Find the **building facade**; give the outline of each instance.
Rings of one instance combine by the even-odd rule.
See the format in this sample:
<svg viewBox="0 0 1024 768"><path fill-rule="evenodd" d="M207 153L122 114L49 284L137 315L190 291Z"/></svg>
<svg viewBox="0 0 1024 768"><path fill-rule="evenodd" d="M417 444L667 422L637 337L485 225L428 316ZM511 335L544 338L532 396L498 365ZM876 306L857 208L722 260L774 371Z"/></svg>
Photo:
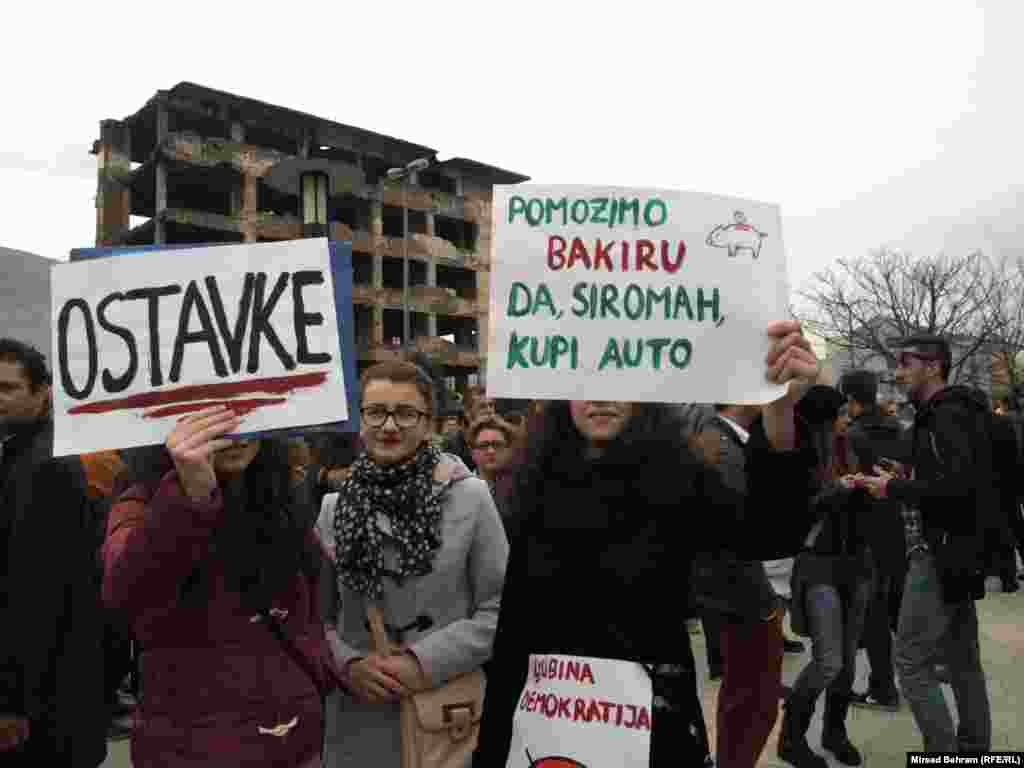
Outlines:
<svg viewBox="0 0 1024 768"><path fill-rule="evenodd" d="M527 181L525 176L461 157L437 163L435 149L251 99L185 82L155 94L138 112L121 120L103 120L92 152L98 157L97 246L156 244L265 242L319 236L352 241L355 331L360 367L396 357L404 349L416 348L429 354L444 370L449 382L462 389L485 365L490 282L492 186ZM417 168L401 176L388 170L410 167Z"/></svg>

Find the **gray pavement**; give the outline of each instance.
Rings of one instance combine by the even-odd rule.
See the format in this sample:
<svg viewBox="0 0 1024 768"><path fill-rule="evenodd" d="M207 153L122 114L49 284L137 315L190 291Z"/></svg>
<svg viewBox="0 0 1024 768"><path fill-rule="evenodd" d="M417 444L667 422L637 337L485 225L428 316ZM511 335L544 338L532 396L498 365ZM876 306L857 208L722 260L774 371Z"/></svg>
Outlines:
<svg viewBox="0 0 1024 768"><path fill-rule="evenodd" d="M1024 591L1014 594L1003 594L990 591L986 598L978 603L982 653L992 707L994 748L1024 750ZM851 740L864 754L866 766L873 768L905 768L907 750L921 750L922 743L908 708L904 704L897 713L851 708L847 729ZM704 711L713 745L715 720L714 716L719 684L708 681L704 637L693 634L692 639L698 667L698 676L703 692ZM809 658L809 643L805 643L807 649L803 655L787 655L784 663L783 682L792 683ZM130 768L127 741L110 744L110 754L103 768ZM774 768L788 768L776 755L777 740L781 721L781 715L759 765ZM808 736L811 747L820 752L823 703L822 697ZM859 658L856 689L864 690L869 667L862 651ZM943 689L954 713L955 707L949 686ZM831 766L840 766L829 753L823 752Z"/></svg>

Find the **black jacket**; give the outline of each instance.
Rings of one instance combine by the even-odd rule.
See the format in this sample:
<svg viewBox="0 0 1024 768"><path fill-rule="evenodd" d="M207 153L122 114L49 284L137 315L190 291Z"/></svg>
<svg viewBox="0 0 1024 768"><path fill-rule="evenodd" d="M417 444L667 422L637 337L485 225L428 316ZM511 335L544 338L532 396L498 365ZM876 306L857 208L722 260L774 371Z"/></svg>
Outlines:
<svg viewBox="0 0 1024 768"><path fill-rule="evenodd" d="M725 615L731 620L761 621L777 607L778 598L767 576L763 562L759 560L741 560L724 551L700 555L696 560L694 572L694 585L697 605ZM718 434L720 442L719 458L715 466L726 485L740 493L746 493L747 487L745 447L732 425L717 414L704 428L704 432ZM765 505L754 514L771 515L772 505ZM794 542L792 554L796 554L799 542Z"/></svg>
<svg viewBox="0 0 1024 768"><path fill-rule="evenodd" d="M848 432L849 448L857 470L872 476L880 458L884 458L905 464L910 462L910 434L905 432L897 419L887 415L878 407L871 407L852 423ZM898 577L905 570L906 552L904 536L904 525L899 502L891 500L871 500L868 512L862 519L865 536L872 553L875 565L885 574Z"/></svg>
<svg viewBox="0 0 1024 768"><path fill-rule="evenodd" d="M984 562L986 549L994 542L1008 535L1000 499L993 459L992 418L984 393L961 386L951 386L942 390L918 408L912 432L912 460L915 478L909 480L893 479L888 485L888 497L920 509L926 538L935 555L946 602L956 602L984 596Z"/></svg>
<svg viewBox="0 0 1024 768"><path fill-rule="evenodd" d="M4 479L0 494L0 511L4 519L0 595L4 617L0 640L0 711L26 717L30 720L32 754L49 757L62 765L91 768L102 763L106 755L106 717L103 686L103 620L97 575L96 505L88 499L84 474L78 458L52 459L53 423L46 421L11 439L4 447Z"/></svg>
<svg viewBox="0 0 1024 768"><path fill-rule="evenodd" d="M487 688L487 698L475 765L504 766L509 752L513 715L526 678L529 654L557 653L687 666L689 698L678 703L698 710L687 715L691 722L700 715L683 612L695 552L730 548L746 559L772 559L791 552L808 531L807 494L814 457L806 452L773 453L759 421L750 432L747 471L751 498L773 497L775 511L745 520L745 497L725 486L718 473L689 457L655 446L576 465L573 471L546 479L540 496L527 508L516 509L517 524L509 528L511 550ZM674 738L671 733L659 733L656 718L652 741Z"/></svg>
<svg viewBox="0 0 1024 768"><path fill-rule="evenodd" d="M1024 467L1020 466L1020 447L1014 422L1008 416L992 416L993 460L1001 508L1006 520L1007 528L1013 540L1001 543L1005 546L1014 546L1018 544L1013 533L1015 519L1020 513L1019 504L1024 491L1024 478L1021 471Z"/></svg>

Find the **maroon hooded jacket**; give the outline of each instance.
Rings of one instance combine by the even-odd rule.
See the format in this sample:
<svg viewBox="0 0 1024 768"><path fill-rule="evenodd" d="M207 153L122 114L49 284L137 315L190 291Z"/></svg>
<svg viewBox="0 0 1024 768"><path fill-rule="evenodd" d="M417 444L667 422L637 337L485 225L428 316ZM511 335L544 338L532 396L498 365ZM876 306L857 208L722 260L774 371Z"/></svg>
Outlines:
<svg viewBox="0 0 1024 768"><path fill-rule="evenodd" d="M226 587L223 565L210 555L212 537L224 509L219 489L207 502L188 499L172 471L154 489L139 485L127 490L111 511L104 551L103 601L129 624L141 649L141 698L138 725L132 740L132 761L137 766L212 768L227 765L305 767L319 755L322 741L321 695L337 680L328 660L324 629L316 603L317 583L298 573L289 588L276 596L269 612L279 617L290 650L286 650L262 617L245 608L238 593ZM198 565L202 567L204 596L199 600L180 600L182 586Z"/></svg>

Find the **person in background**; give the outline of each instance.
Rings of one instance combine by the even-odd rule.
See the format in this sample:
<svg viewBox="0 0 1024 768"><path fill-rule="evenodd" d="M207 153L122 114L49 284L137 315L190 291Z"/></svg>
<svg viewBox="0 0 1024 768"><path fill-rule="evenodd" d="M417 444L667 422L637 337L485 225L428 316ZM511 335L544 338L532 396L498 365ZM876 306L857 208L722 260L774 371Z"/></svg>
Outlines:
<svg viewBox="0 0 1024 768"><path fill-rule="evenodd" d="M783 605L770 582L763 562L739 560L724 554L698 556L695 569L695 584L707 640L709 667L715 654L720 667L712 670L712 679L724 672L717 708L717 746L716 765L720 768L755 768L777 719L783 655ZM705 451L705 457L720 473L726 485L742 494L747 492L747 481L745 449L754 423L761 413L757 405L716 405L716 415L704 428L702 436L717 437L718 445L713 457ZM769 516L770 510L765 508L758 513ZM794 555L799 543L794 542Z"/></svg>
<svg viewBox="0 0 1024 768"><path fill-rule="evenodd" d="M448 408L442 413L441 423L439 433L446 439L452 437L461 432L465 425L463 419L463 405L457 401L449 404Z"/></svg>
<svg viewBox="0 0 1024 768"><path fill-rule="evenodd" d="M991 749L991 710L979 646L979 631L975 600L984 598L984 556L988 540L1007 537L995 473L988 398L974 389L947 384L952 363L951 344L943 337L923 334L896 340L891 345L897 352L896 379L918 406L912 434L912 477L904 480L880 467L876 476L858 476L858 484L876 497L902 503L908 566L894 656L902 690L929 752L984 752ZM956 728L936 677L935 660L940 649L951 681L960 721Z"/></svg>
<svg viewBox="0 0 1024 768"><path fill-rule="evenodd" d="M511 450L516 438L516 433L511 425L497 417L481 419L473 424L469 432L470 442L478 469L477 473L488 485L494 494L498 474L507 467Z"/></svg>
<svg viewBox="0 0 1024 768"><path fill-rule="evenodd" d="M839 423L843 396L834 387L818 385L809 390L797 409L815 431L819 448L818 491L811 504L817 521L805 541L804 551L797 556L792 577L794 629L804 626L812 642L812 658L799 675L785 703L785 713L778 744L778 757L796 768L826 768L828 762L809 747L806 737L818 698L825 691L824 726L821 743L842 765L859 766L863 757L848 738L846 724L859 644L874 574L864 530L866 516L872 513L868 493L849 489L849 477L840 474L846 467L845 457L836 457L833 431Z"/></svg>
<svg viewBox="0 0 1024 768"><path fill-rule="evenodd" d="M764 407L762 417L752 426L747 465L751 499L770 492L782 511L754 533L736 536L737 528L752 521L744 512L744 496L726 487L717 472L707 466L690 450L677 409L663 404L599 401L550 402L545 408L542 426L531 426L525 460L516 477L512 517L517 519L475 765L505 766L512 746L513 718L525 685L530 655L555 653L640 663L651 677L654 697L650 761L651 767L703 765L708 750L700 737L703 722L690 644L679 606L687 593L694 552L737 548L745 558L772 557L780 544L787 549L806 535L810 522L806 510L809 471L814 459L801 450L793 408L805 381L818 375L818 364L797 323L781 322L767 329L773 345L767 361L769 381L780 383L800 379L782 399Z"/></svg>
<svg viewBox="0 0 1024 768"><path fill-rule="evenodd" d="M86 477L87 489L90 497L96 499L108 499L112 495L114 487L118 478L125 469L125 464L118 451L102 451L83 454L79 457Z"/></svg>
<svg viewBox="0 0 1024 768"><path fill-rule="evenodd" d="M312 517L296 500L287 446L276 440L225 439L240 429L241 419L226 407L218 406L180 418L165 443L173 468L156 482L134 484L119 497L111 513L104 551L105 573L102 593L107 606L132 628L141 646L141 694L138 723L132 737L132 761L135 766L202 767L223 764L304 768L318 767L323 736L321 699L338 681L328 662L325 633L317 603L320 553L315 537L304 521Z"/></svg>
<svg viewBox="0 0 1024 768"><path fill-rule="evenodd" d="M83 467L77 457L53 458L53 422L50 402L51 380L45 357L32 347L12 339L0 339L0 440L3 446L0 461L0 605L4 618L0 634L0 763L7 768L46 766L74 768L93 768L105 761L108 712L104 694L104 618L99 598L96 505L89 499Z"/></svg>
<svg viewBox="0 0 1024 768"><path fill-rule="evenodd" d="M468 433L475 422L495 415L495 401L487 398L482 387L475 385L467 388L465 399L465 426L459 432L449 435L445 440L442 447L443 451L457 456L471 471L475 472L477 467Z"/></svg>
<svg viewBox="0 0 1024 768"><path fill-rule="evenodd" d="M437 409L435 383L422 368L407 362L388 362L369 367L361 379L361 426L365 447L339 494L325 497L316 531L331 563L325 565L323 607L328 616L330 652L351 695L334 694L328 699L325 768L397 767L401 763L400 700L480 668L491 656L508 554L508 542L497 509L484 481L472 475L458 459L440 451L428 441L428 427ZM371 647L366 610L372 604L381 610L390 640L403 648L403 653L385 655Z"/></svg>
<svg viewBox="0 0 1024 768"><path fill-rule="evenodd" d="M875 512L863 520L875 570L875 577L862 635L862 644L866 650L871 669L867 691L853 693L851 703L856 706L893 710L899 708L899 698L894 678L893 639L898 619L899 601L906 570L906 562L901 512L898 503L874 501L870 504ZM877 404L878 378L874 372L866 370L849 371L842 379L840 385L853 421L848 432L848 473L874 474L879 462L905 463L909 457L901 426L895 417Z"/></svg>
<svg viewBox="0 0 1024 768"><path fill-rule="evenodd" d="M348 476L352 464L361 451L361 442L358 433L325 433L314 433L310 438L313 448L313 459L318 468L319 491L321 498L324 494L337 491Z"/></svg>

